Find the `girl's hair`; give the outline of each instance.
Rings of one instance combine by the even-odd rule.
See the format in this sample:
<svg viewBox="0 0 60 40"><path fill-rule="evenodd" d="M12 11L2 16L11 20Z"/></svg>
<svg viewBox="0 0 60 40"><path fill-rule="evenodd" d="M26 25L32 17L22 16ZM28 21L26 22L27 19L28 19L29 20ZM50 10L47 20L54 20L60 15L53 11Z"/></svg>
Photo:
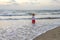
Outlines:
<svg viewBox="0 0 60 40"><path fill-rule="evenodd" d="M33 16L35 16L34 12L32 15Z"/></svg>

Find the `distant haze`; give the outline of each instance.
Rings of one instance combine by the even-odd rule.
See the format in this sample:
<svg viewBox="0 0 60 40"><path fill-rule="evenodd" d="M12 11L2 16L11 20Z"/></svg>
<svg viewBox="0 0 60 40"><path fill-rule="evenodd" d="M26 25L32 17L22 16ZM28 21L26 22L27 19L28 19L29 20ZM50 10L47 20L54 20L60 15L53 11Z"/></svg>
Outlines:
<svg viewBox="0 0 60 40"><path fill-rule="evenodd" d="M26 10L56 10L60 9L60 0L0 0L0 9L13 9Z"/></svg>

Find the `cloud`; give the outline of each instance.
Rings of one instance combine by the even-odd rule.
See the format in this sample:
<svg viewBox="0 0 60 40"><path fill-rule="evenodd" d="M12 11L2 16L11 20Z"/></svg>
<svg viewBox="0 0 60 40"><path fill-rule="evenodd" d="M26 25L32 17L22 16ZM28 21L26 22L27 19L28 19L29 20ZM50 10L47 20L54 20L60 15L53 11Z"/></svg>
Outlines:
<svg viewBox="0 0 60 40"><path fill-rule="evenodd" d="M10 0L7 4L7 5L0 5L0 8L7 9L18 9L23 10L21 9L25 10L28 9L29 10L33 10L46 9L60 9L60 0ZM6 1L7 1L8 0L6 0ZM10 4L8 4L8 3L9 3ZM1 6L2 6L2 7L1 8Z"/></svg>

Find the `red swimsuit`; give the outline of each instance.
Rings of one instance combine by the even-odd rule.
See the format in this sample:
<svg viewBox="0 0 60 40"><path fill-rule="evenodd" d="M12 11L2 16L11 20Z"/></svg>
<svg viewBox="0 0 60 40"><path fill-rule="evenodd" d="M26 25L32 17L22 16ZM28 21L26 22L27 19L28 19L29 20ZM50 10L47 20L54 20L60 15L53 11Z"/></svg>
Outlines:
<svg viewBox="0 0 60 40"><path fill-rule="evenodd" d="M35 24L35 20L32 20L32 24Z"/></svg>
<svg viewBox="0 0 60 40"><path fill-rule="evenodd" d="M35 17L33 15L32 20L32 24L35 24Z"/></svg>

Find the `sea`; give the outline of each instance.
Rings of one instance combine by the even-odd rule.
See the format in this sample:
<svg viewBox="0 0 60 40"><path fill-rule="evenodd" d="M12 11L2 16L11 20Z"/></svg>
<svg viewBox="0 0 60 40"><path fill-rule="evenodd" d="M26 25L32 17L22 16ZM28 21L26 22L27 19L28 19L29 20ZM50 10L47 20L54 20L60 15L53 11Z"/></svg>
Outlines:
<svg viewBox="0 0 60 40"><path fill-rule="evenodd" d="M46 33L48 31L60 26L60 10L0 10L0 40L32 40L36 37L43 34L44 33ZM35 15L36 23L34 24L31 23L32 17L32 13L36 14Z"/></svg>

